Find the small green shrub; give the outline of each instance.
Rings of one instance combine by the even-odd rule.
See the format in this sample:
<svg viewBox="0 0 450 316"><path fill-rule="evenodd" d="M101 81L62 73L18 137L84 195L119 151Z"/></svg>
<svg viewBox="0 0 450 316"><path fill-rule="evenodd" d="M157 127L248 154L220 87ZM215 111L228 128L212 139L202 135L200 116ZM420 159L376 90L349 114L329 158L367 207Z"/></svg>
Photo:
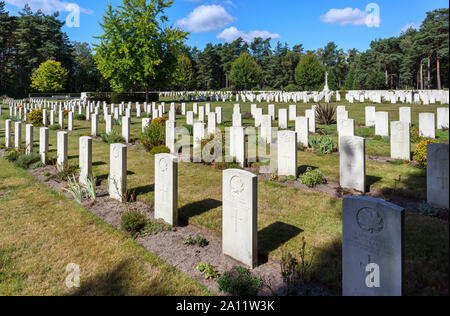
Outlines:
<svg viewBox="0 0 450 316"><path fill-rule="evenodd" d="M145 215L140 212L136 211L130 211L122 215L121 220L121 228L126 231L134 235L138 234L145 228L147 223L147 219Z"/></svg>
<svg viewBox="0 0 450 316"><path fill-rule="evenodd" d="M206 247L209 243L206 239L199 235L194 236L196 237L189 236L183 243L185 245L193 246L197 246L202 248Z"/></svg>
<svg viewBox="0 0 450 316"><path fill-rule="evenodd" d="M234 296L256 296L259 290L263 285L262 280L251 275L248 269L241 267L237 267L236 269L226 273L217 280L219 290L225 292L229 293Z"/></svg>
<svg viewBox="0 0 450 316"><path fill-rule="evenodd" d="M316 119L318 124L323 125L327 125L327 126L331 125L336 124L335 113L336 115L336 108L333 106L329 104L323 105L321 104L320 103L316 109Z"/></svg>
<svg viewBox="0 0 450 316"><path fill-rule="evenodd" d="M43 174L43 176L48 177L50 176L50 173L48 171L44 171Z"/></svg>
<svg viewBox="0 0 450 316"><path fill-rule="evenodd" d="M72 175L68 180L68 184L69 188L64 189L64 190L72 195L74 199L77 203L81 204L83 199L83 190L81 184L76 180L75 175Z"/></svg>
<svg viewBox="0 0 450 316"><path fill-rule="evenodd" d="M78 171L78 166L69 164L67 164L61 169L63 170L58 171L53 177L61 181L68 181L68 180L72 178L70 177Z"/></svg>
<svg viewBox="0 0 450 316"><path fill-rule="evenodd" d="M82 114L76 114L74 117L75 120L84 121L86 120L86 115Z"/></svg>
<svg viewBox="0 0 450 316"><path fill-rule="evenodd" d="M17 160L20 156L24 155L25 151L25 148L23 147L19 147L21 148L11 148L6 150L4 157L4 159L10 162L13 162Z"/></svg>
<svg viewBox="0 0 450 316"><path fill-rule="evenodd" d="M43 126L43 110L41 109L33 109L27 116L27 122L31 124L35 127L39 127Z"/></svg>
<svg viewBox="0 0 450 316"><path fill-rule="evenodd" d="M439 216L439 210L433 207L433 206L428 203L424 201L423 200L420 206L419 205L419 210L422 215L425 216L429 217L433 217L435 218Z"/></svg>
<svg viewBox="0 0 450 316"><path fill-rule="evenodd" d="M324 179L322 172L318 169L314 170L310 167L308 167L306 171L300 178L301 182L310 188L316 187L315 186L323 183Z"/></svg>
<svg viewBox="0 0 450 316"><path fill-rule="evenodd" d="M26 154L20 155L14 163L15 166L25 169L29 169L31 165L40 162L41 158L39 154L37 153L33 153L29 154Z"/></svg>
<svg viewBox="0 0 450 316"><path fill-rule="evenodd" d="M176 229L175 228L168 224L163 221L163 220L159 219L157 220L153 219L147 221L145 226L141 233L144 236L151 235L155 235L162 232L167 231L173 231Z"/></svg>
<svg viewBox="0 0 450 316"><path fill-rule="evenodd" d="M217 278L219 275L219 274L216 268L210 264L208 263L201 263L199 264L201 265L197 266L197 270L198 270L204 274L206 280L211 279Z"/></svg>
<svg viewBox="0 0 450 316"><path fill-rule="evenodd" d="M167 147L163 145L159 146L158 146L151 149L150 153L151 155L155 155L165 153L170 153L170 149Z"/></svg>
<svg viewBox="0 0 450 316"><path fill-rule="evenodd" d="M160 121L156 121L158 122L152 123L141 133L139 137L141 143L148 152L149 152L155 147L165 145L165 128Z"/></svg>
<svg viewBox="0 0 450 316"><path fill-rule="evenodd" d="M100 134L100 138L105 142L109 144L120 143L125 143L125 140L117 131L113 130L109 133L102 133Z"/></svg>
<svg viewBox="0 0 450 316"><path fill-rule="evenodd" d="M337 150L336 146L331 136L320 136L316 138L314 138L309 140L309 143L310 147L315 149L319 151L320 153L325 154L330 154Z"/></svg>
<svg viewBox="0 0 450 316"><path fill-rule="evenodd" d="M417 147L414 153L414 158L415 160L421 167L426 168L427 166L427 147L428 145L433 143L437 143L437 141L432 139L428 139L428 140L421 141L417 146Z"/></svg>

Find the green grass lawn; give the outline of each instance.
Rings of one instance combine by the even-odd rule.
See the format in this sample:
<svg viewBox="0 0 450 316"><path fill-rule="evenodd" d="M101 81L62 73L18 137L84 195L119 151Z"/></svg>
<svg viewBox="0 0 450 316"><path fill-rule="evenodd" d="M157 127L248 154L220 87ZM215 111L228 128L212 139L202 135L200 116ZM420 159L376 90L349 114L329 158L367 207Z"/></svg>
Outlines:
<svg viewBox="0 0 450 316"><path fill-rule="evenodd" d="M212 295L203 286L182 274L143 248L132 239L126 238L123 234L58 193L52 191L36 181L25 171L16 168L4 160L0 159L0 296L33 295L43 296L52 295L141 295L158 296L187 295ZM65 285L65 280L68 274L64 271L69 263L79 264L81 271L81 288L68 289Z"/></svg>
<svg viewBox="0 0 450 316"><path fill-rule="evenodd" d="M341 208L341 201L324 195L265 181L258 181L258 226L259 252L280 261L282 247L292 252L298 251L302 237L306 238L309 257L314 256L314 263L311 275L315 281L339 293L341 273L341 239L342 235ZM448 286L448 223L437 220L407 215L407 294L443 294ZM179 204L180 214L191 222L204 227L220 236L222 227L222 176L221 171L206 166L187 163L179 163ZM369 181L373 189L394 188L394 187L407 189L421 197L426 193L425 182L425 170L410 165L391 163L367 162L367 173ZM154 162L153 156L135 149L128 149L128 188L135 192L139 199L148 202L153 202ZM339 180L339 156L299 151L299 166L317 166L329 180ZM93 171L98 178L105 182L109 172L109 144L94 140L93 149ZM69 134L69 160L71 164L78 164L78 136L90 133L90 126L88 122L75 121L76 130ZM352 105L347 108L350 112L350 117L355 118L358 124L364 124L364 107L360 105ZM234 102L223 103L212 103L212 109L219 105L223 107L223 121L229 122ZM141 129L141 120L133 118L131 132L132 137L136 137ZM389 149L389 144L383 144L385 149L378 149L380 144L369 140L367 144L385 155L384 151ZM50 151L56 151L56 131L50 131ZM381 105L378 110L398 111L399 106ZM311 108L311 104L298 106L298 115L303 115L306 108ZM242 113L250 111L250 103L241 104ZM418 120L418 113L413 106L413 122ZM4 121L0 121L0 138L3 137ZM435 112L437 107L427 106L425 110ZM104 131L104 124L100 124L99 131ZM179 126L185 123L178 117ZM192 103L188 103L188 110L192 108ZM39 144L35 135L35 146ZM396 119L393 113L390 119ZM287 108L288 104L281 106Z"/></svg>

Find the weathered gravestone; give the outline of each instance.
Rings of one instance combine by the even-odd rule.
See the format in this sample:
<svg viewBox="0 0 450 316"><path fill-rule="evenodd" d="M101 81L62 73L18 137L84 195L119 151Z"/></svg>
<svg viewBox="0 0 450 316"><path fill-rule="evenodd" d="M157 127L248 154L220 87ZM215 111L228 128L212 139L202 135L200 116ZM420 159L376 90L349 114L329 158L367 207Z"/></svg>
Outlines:
<svg viewBox="0 0 450 316"><path fill-rule="evenodd" d="M85 137L80 137L79 142L79 163L80 171L79 182L82 184L87 184L87 180L92 176L92 137L83 136Z"/></svg>
<svg viewBox="0 0 450 316"><path fill-rule="evenodd" d="M280 109L279 112L279 118L278 116L279 124L279 128L282 129L287 129L288 127L288 110L286 109Z"/></svg>
<svg viewBox="0 0 450 316"><path fill-rule="evenodd" d="M91 135L94 137L96 137L98 132L98 115L96 114L92 114L91 117Z"/></svg>
<svg viewBox="0 0 450 316"><path fill-rule="evenodd" d="M449 209L449 144L429 144L427 147L427 195L428 203L435 207Z"/></svg>
<svg viewBox="0 0 450 316"><path fill-rule="evenodd" d="M339 138L340 158L340 185L344 188L354 189L362 192L366 192L366 178L365 147L365 139L361 137L351 136L344 136Z"/></svg>
<svg viewBox="0 0 450 316"><path fill-rule="evenodd" d="M130 142L130 132L131 118L128 116L123 116L122 119L122 136L125 140L126 144Z"/></svg>
<svg viewBox="0 0 450 316"><path fill-rule="evenodd" d="M26 149L25 153L28 155L32 153L33 151L33 144L34 140L33 133L33 125L31 124L26 124Z"/></svg>
<svg viewBox="0 0 450 316"><path fill-rule="evenodd" d="M370 127L375 126L375 120L376 108L377 107L369 106L365 108L365 125L366 127Z"/></svg>
<svg viewBox="0 0 450 316"><path fill-rule="evenodd" d="M404 265L404 227L405 213L404 209L391 203L369 197L362 197L351 196L343 198L343 238L342 242L343 252L343 296L401 296L403 288L402 284Z"/></svg>
<svg viewBox="0 0 450 316"><path fill-rule="evenodd" d="M167 223L173 226L177 226L178 222L178 161L176 156L169 154L159 154L155 156L155 219L162 219Z"/></svg>
<svg viewBox="0 0 450 316"><path fill-rule="evenodd" d="M430 138L434 139L435 137L436 139L435 126L435 114L433 113L420 113L419 116L419 132L421 137Z"/></svg>
<svg viewBox="0 0 450 316"><path fill-rule="evenodd" d="M437 111L437 129L440 130L444 129L445 128L449 129L449 107L444 107L446 108L438 108Z"/></svg>
<svg viewBox="0 0 450 316"><path fill-rule="evenodd" d="M223 172L223 227L222 231L223 247L223 253L243 263L252 268L257 267L257 190L257 176L251 173L242 170L228 169Z"/></svg>
<svg viewBox="0 0 450 316"><path fill-rule="evenodd" d="M379 136L388 137L389 135L389 113L387 112L376 112L375 117L375 135Z"/></svg>
<svg viewBox="0 0 450 316"><path fill-rule="evenodd" d="M390 139L391 143L391 159L411 160L410 135L410 123L401 121L391 122L391 135Z"/></svg>
<svg viewBox="0 0 450 316"><path fill-rule="evenodd" d="M230 127L229 131L230 135L230 157L234 158L239 165L243 168L245 167L245 156L246 152L245 139L245 131L244 127L238 126L232 126L234 127Z"/></svg>
<svg viewBox="0 0 450 316"><path fill-rule="evenodd" d="M295 120L295 131L297 134L297 140L302 146L307 147L309 146L309 122L307 117L297 117Z"/></svg>
<svg viewBox="0 0 450 316"><path fill-rule="evenodd" d="M57 131L57 170L59 171L63 171L66 167L67 169L68 161L68 133L63 131L59 131L58 133Z"/></svg>
<svg viewBox="0 0 450 316"><path fill-rule="evenodd" d="M278 176L292 176L297 177L297 133L292 131L278 131Z"/></svg>
<svg viewBox="0 0 450 316"><path fill-rule="evenodd" d="M6 148L10 148L11 146L11 121L12 120L9 119L5 120L5 146Z"/></svg>
<svg viewBox="0 0 450 316"><path fill-rule="evenodd" d="M411 116L411 108L409 107L401 107L399 110L399 121L404 122L411 124L412 123Z"/></svg>
<svg viewBox="0 0 450 316"><path fill-rule="evenodd" d="M15 125L14 136L15 148L19 148L21 146L22 138L22 123L20 122L15 122L14 127Z"/></svg>
<svg viewBox="0 0 450 316"><path fill-rule="evenodd" d="M127 186L127 149L126 145L117 143L110 145L110 170L108 182L108 191L111 198L123 202L126 194Z"/></svg>
<svg viewBox="0 0 450 316"><path fill-rule="evenodd" d="M46 127L41 127L40 130L39 150L39 152L41 157L41 161L44 166L47 162L47 155L49 143L49 129Z"/></svg>

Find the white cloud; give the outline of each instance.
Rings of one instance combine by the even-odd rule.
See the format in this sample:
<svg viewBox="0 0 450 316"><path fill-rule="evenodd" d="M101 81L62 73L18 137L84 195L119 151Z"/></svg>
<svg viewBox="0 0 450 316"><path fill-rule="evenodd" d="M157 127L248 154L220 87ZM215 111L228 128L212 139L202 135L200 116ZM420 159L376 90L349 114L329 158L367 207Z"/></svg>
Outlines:
<svg viewBox="0 0 450 316"><path fill-rule="evenodd" d="M405 25L400 31L400 33L404 33L411 28L417 30L421 29L420 28L420 25L415 23L409 23Z"/></svg>
<svg viewBox="0 0 450 316"><path fill-rule="evenodd" d="M228 25L234 21L234 18L230 15L227 12L222 6L218 5L202 5L191 11L188 16L177 21L177 25L188 31L194 32L196 33L212 31L222 28Z"/></svg>
<svg viewBox="0 0 450 316"><path fill-rule="evenodd" d="M70 11L68 5L75 2L71 2L56 0L6 0L5 2L10 5L14 6L20 9L22 9L27 3L33 11L41 10L43 12L47 14L53 13L57 11L59 12ZM80 8L80 12L88 14L93 14L93 11L89 9Z"/></svg>
<svg viewBox="0 0 450 316"><path fill-rule="evenodd" d="M258 37L264 39L270 38L273 39L280 38L280 35L275 33L271 33L268 31L263 31L255 30L248 33L243 32L237 29L237 28L233 26L224 30L219 34L217 36L218 39L223 39L227 42L232 42L240 37L241 38L245 41L249 43L253 42L254 39Z"/></svg>
<svg viewBox="0 0 450 316"><path fill-rule="evenodd" d="M353 9L354 8L346 8L344 9L330 9L326 14L321 16L321 21L326 23L346 25L348 24L357 25L365 25L368 14L364 12L357 8Z"/></svg>

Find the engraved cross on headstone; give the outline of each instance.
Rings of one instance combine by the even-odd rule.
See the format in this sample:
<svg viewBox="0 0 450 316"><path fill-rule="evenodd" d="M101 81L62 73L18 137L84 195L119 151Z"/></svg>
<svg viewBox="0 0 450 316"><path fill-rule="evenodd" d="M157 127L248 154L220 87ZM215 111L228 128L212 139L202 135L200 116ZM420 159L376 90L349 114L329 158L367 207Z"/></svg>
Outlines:
<svg viewBox="0 0 450 316"><path fill-rule="evenodd" d="M241 203L238 202L234 203L233 204L233 209L234 215L230 217L233 219L235 227L235 232L239 231L238 230L238 223L240 220L241 224L244 220L245 219L237 215L243 211L243 210L245 207L246 206ZM241 206L241 210L239 210L239 206Z"/></svg>

